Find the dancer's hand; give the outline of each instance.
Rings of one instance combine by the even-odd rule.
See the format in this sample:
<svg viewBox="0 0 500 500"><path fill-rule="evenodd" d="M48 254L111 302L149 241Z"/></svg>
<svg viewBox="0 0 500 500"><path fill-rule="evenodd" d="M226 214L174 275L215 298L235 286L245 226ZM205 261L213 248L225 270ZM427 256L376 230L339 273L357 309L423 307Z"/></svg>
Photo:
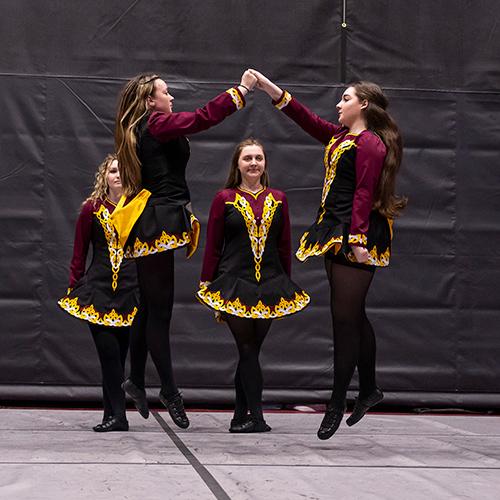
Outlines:
<svg viewBox="0 0 500 500"><path fill-rule="evenodd" d="M245 96L247 92L248 92L253 90L257 82L257 77L250 72L250 70L246 70L243 74L241 78L240 85L240 90Z"/></svg>
<svg viewBox="0 0 500 500"><path fill-rule="evenodd" d="M369 253L367 249L363 247L355 246L351 246L352 251L358 263L363 263L367 262L369 257Z"/></svg>
<svg viewBox="0 0 500 500"><path fill-rule="evenodd" d="M281 96L283 92L282 89L275 84L268 78L264 75L258 71L254 69L248 70L258 79L256 86L261 90L265 92L274 100L278 100Z"/></svg>

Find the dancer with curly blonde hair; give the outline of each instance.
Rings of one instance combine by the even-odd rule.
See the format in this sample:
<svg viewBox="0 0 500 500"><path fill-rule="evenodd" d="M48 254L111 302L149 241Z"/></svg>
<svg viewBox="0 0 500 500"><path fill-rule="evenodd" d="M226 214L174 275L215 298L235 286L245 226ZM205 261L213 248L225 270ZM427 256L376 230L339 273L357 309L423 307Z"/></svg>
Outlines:
<svg viewBox="0 0 500 500"><path fill-rule="evenodd" d="M83 204L76 226L73 254L70 266L69 292L57 303L68 313L87 322L97 349L101 366L104 413L102 422L93 428L95 432L128 431L128 424L125 413L125 396L121 387L124 377L124 368L129 342L129 329L138 308L139 298L135 267L132 262L123 259L123 252L120 248L111 221L111 216L122 194L122 188L116 155L108 155L97 170L93 191ZM89 267L85 269L89 247L92 246L92 260Z"/></svg>

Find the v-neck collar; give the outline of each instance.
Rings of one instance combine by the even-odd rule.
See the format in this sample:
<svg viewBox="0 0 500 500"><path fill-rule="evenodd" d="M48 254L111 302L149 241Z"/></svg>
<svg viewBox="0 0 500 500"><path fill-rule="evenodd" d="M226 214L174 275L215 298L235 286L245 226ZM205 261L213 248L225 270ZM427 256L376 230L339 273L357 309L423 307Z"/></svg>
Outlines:
<svg viewBox="0 0 500 500"><path fill-rule="evenodd" d="M255 193L251 193L253 192L247 190L240 187L237 187L237 189L244 193L248 194L254 198L256 200L258 199L259 195L263 193L263 192L268 188L264 187L262 189Z"/></svg>

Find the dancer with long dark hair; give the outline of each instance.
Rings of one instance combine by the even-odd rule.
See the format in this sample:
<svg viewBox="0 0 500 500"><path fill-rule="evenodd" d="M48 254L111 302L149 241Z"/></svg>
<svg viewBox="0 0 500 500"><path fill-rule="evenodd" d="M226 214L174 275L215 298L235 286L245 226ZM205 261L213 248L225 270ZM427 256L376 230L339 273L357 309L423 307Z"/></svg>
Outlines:
<svg viewBox="0 0 500 500"><path fill-rule="evenodd" d="M310 297L291 280L291 255L290 224L286 196L283 192L270 188L265 151L260 141L250 138L239 143L235 149L227 182L224 189L215 196L210 211L200 288L197 295L200 301L210 307L226 321L237 345L239 357L234 379L236 395L235 411L229 430L236 433L265 432L272 430L264 420L262 408L263 379L259 359L260 351L273 319L284 317L302 310L309 303Z"/></svg>
<svg viewBox="0 0 500 500"><path fill-rule="evenodd" d="M94 191L83 204L76 226L73 254L70 267L70 276L68 294L57 302L66 311L73 316L86 321L90 329L98 354L101 367L104 413L102 422L92 429L97 432L128 431L128 425L125 412L125 395L121 387L124 377L124 367L129 345L129 330L138 308L139 296L135 264L124 259L110 218L123 192L116 155L108 155L99 167L95 177ZM92 262L85 271L87 255L92 245Z"/></svg>
<svg viewBox="0 0 500 500"><path fill-rule="evenodd" d="M280 88L259 72L251 70L258 78L257 86L271 97L275 106L298 124L306 132L325 145L324 161L325 175L320 205L315 221L302 236L296 256L301 262L312 256L323 255L331 292L331 309L334 337L334 379L332 395L318 433L319 439L328 439L336 432L344 416L347 391L356 366L359 374L359 394L352 413L346 422L350 426L358 422L369 408L383 400L383 392L377 387L375 374L376 344L374 332L365 310L365 300L376 268L389 265L393 220L405 206L406 200L395 195L395 182L402 155L402 141L397 125L386 110L388 101L378 85L370 82L356 82L349 85L336 107L338 112L340 125L334 124L319 117L302 104L287 91Z"/></svg>
<svg viewBox="0 0 500 500"><path fill-rule="evenodd" d="M175 383L172 367L169 330L173 304L174 284L174 249L187 247L189 256L195 251L198 242L199 224L191 211L189 192L185 177L185 171L190 155L189 142L185 136L199 132L217 124L245 105L245 94L255 86L256 78L247 70L242 76L240 84L227 90L194 112L173 112L173 97L166 82L157 74L141 74L129 81L120 95L116 120L115 141L126 201L120 205L115 222L127 257L136 258L141 302L131 339L131 374L124 384L124 389L133 399L142 416L147 418L149 414L145 390L144 375L148 349L161 379L160 401L166 406L175 424L186 429L189 425L182 398Z"/></svg>

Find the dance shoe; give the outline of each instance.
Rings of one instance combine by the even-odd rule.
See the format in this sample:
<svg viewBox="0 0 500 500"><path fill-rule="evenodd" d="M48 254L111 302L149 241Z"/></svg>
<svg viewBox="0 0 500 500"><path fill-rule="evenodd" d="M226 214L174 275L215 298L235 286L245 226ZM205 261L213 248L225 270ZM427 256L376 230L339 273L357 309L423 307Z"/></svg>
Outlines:
<svg viewBox="0 0 500 500"><path fill-rule="evenodd" d="M231 421L231 425L229 431L232 433L255 433L268 432L273 429L263 420L254 420L251 418L249 418L245 421L233 424L234 420Z"/></svg>
<svg viewBox="0 0 500 500"><path fill-rule="evenodd" d="M247 415L241 418L235 418L231 419L230 423L229 432L241 432L240 427L244 424L250 420L250 417L251 416Z"/></svg>
<svg viewBox="0 0 500 500"><path fill-rule="evenodd" d="M129 377L123 383L121 387L130 398L132 399L135 406L138 411L143 418L146 419L149 417L149 411L147 399L145 390L138 388Z"/></svg>
<svg viewBox="0 0 500 500"><path fill-rule="evenodd" d="M382 401L384 397L383 392L379 388L375 388L375 389L370 395L365 398L356 398L355 404L351 415L347 418L346 423L348 426L352 426L361 420L365 414L369 409Z"/></svg>
<svg viewBox="0 0 500 500"><path fill-rule="evenodd" d="M129 426L128 422L125 417L113 417L103 423L94 427L93 430L96 432L101 432L122 431L129 431Z"/></svg>
<svg viewBox="0 0 500 500"><path fill-rule="evenodd" d="M185 429L189 427L190 423L188 418L185 412L183 400L181 394L179 392L169 399L167 399L165 395L160 392L159 397L160 402L166 407L174 423L180 428Z"/></svg>
<svg viewBox="0 0 500 500"><path fill-rule="evenodd" d="M101 432L100 429L104 423L105 424L108 421L112 419L113 417L112 415L108 415L110 416L103 417L102 422L93 427L93 430L96 432Z"/></svg>
<svg viewBox="0 0 500 500"><path fill-rule="evenodd" d="M341 408L335 407L328 405L323 419L317 432L318 439L324 440L329 439L337 430L342 420L345 410L345 406Z"/></svg>

